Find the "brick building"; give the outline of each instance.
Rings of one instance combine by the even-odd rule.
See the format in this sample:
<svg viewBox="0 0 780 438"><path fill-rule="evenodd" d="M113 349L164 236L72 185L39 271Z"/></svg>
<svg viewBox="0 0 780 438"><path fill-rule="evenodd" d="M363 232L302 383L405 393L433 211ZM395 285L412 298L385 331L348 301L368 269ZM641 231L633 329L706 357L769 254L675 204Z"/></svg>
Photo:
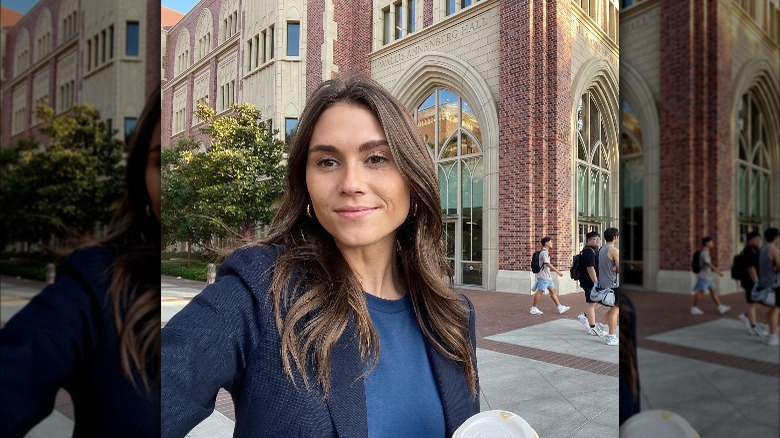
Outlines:
<svg viewBox="0 0 780 438"><path fill-rule="evenodd" d="M691 254L698 248L702 237L711 235L715 244L714 263L727 272L732 258L744 245L746 232L780 225L780 205L777 194L780 190L780 2L776 0L717 0L698 1L660 0L624 1L621 11L620 91L622 114L620 152L622 205L621 218L622 253L624 280L655 290L689 293L695 279L689 271ZM737 291L737 285L729 278L715 278L722 291Z"/></svg>
<svg viewBox="0 0 780 438"><path fill-rule="evenodd" d="M294 127L307 98L320 82L351 70L364 71L393 93L415 116L438 167L448 249L458 284L502 291L527 292L531 287L530 258L541 237L551 235L556 243L552 262L565 270L588 230L618 225L618 142L619 122L618 73L618 5L616 0L569 0L520 2L504 0L464 0L284 1L202 0L167 34L164 68L163 145L198 133L192 110L201 101L222 112L232 101L255 103L283 134ZM563 292L573 292L577 285L566 276L558 285Z"/></svg>
<svg viewBox="0 0 780 438"><path fill-rule="evenodd" d="M3 147L14 145L21 138L40 138L34 110L37 103L45 101L59 113L67 112L72 104L89 103L96 106L104 120L108 120L121 139L132 130L145 102L145 97L159 82L159 70L156 64L161 46L156 44L160 19L157 3L147 0L120 1L88 0L39 0L4 36L2 76L1 82L0 143Z"/></svg>

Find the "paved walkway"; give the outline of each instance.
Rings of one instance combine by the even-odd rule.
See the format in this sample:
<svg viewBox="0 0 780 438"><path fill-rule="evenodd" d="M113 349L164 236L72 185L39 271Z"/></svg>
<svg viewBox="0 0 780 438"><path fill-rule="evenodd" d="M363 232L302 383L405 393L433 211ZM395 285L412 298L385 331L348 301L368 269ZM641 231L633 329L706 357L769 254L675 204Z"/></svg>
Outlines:
<svg viewBox="0 0 780 438"><path fill-rule="evenodd" d="M618 348L604 346L597 337L587 335L575 316L583 306L580 294L562 295L562 303L573 307L567 314L558 315L547 296L541 304L544 315L529 315L531 296L473 290L463 290L474 302L477 312L478 355L482 410L499 409L511 411L523 417L543 437L617 437L618 407L617 387ZM744 302L739 293L722 297L733 309L725 315L715 313L713 307L702 306L707 314L695 317L688 314L690 296L641 291L629 292L637 307L639 359L643 409L668 409L686 418L703 437L778 436L780 414L780 351L750 336L736 318ZM205 283L162 276L161 312L163 325L204 287ZM193 437L231 437L235 418L230 395L222 391L218 394L215 412L187 436ZM41 288L43 284L1 277L0 319L4 322ZM55 406L55 412L29 436L65 437L71 435L73 414L68 395L61 391Z"/></svg>

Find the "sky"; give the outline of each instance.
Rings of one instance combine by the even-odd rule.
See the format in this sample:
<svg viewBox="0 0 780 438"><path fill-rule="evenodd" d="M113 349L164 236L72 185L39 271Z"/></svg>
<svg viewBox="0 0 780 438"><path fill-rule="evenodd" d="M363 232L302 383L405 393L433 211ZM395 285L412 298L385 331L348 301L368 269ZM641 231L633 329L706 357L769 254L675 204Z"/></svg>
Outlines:
<svg viewBox="0 0 780 438"><path fill-rule="evenodd" d="M162 0L161 4L169 8L185 14L191 10L200 0Z"/></svg>
<svg viewBox="0 0 780 438"><path fill-rule="evenodd" d="M197 4L199 0L162 0L161 4L167 7L182 13L186 13L192 9ZM4 6L22 13L28 12L37 2L37 0L2 0L3 7Z"/></svg>
<svg viewBox="0 0 780 438"><path fill-rule="evenodd" d="M2 0L2 5L6 7L14 10L24 14L30 10L37 2L37 0Z"/></svg>

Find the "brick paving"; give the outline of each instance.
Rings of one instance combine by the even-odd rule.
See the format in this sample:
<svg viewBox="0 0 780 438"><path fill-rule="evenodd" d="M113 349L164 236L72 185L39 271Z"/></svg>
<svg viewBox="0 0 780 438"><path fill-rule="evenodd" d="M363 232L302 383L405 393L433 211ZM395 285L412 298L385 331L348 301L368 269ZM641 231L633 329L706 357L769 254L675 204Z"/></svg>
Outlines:
<svg viewBox="0 0 780 438"><path fill-rule="evenodd" d="M715 310L715 305L709 296L703 296L699 306L706 314L694 316L689 313L692 302L692 295L664 293L647 291L632 291L624 291L635 304L637 315L637 343L639 347L659 352L765 375L780 377L780 368L777 364L755 360L735 355L720 353L657 341L647 338L654 335L725 318L732 318L738 325L737 316L745 309L745 298L743 293L735 293L720 296L721 302L732 307L730 311L722 315ZM756 314L761 322L766 308L760 306Z"/></svg>

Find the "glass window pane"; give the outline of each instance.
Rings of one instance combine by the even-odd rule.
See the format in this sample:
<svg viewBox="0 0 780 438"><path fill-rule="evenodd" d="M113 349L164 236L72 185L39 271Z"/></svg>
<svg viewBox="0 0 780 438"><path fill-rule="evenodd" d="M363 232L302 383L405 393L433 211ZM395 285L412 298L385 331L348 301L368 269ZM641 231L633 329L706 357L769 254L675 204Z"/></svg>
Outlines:
<svg viewBox="0 0 780 438"><path fill-rule="evenodd" d="M466 155L473 154L481 152L481 151L477 143L465 132L461 130L460 134L461 144L461 154Z"/></svg>
<svg viewBox="0 0 780 438"><path fill-rule="evenodd" d="M577 111L577 126L578 132L582 137L583 139L587 139L588 120L587 117L587 106L585 106L587 101L587 94L584 94L580 99L578 104Z"/></svg>
<svg viewBox="0 0 780 438"><path fill-rule="evenodd" d="M588 190L588 207L587 211L589 216L596 216L597 212L596 207L598 203L597 195L598 179L597 172L590 170L589 172L590 174Z"/></svg>
<svg viewBox="0 0 780 438"><path fill-rule="evenodd" d="M599 112L594 100L589 98L590 103L589 110L589 128L590 130L588 140L589 141L588 145L591 150L593 146L600 137L599 128L600 122Z"/></svg>
<svg viewBox="0 0 780 438"><path fill-rule="evenodd" d="M124 134L126 142L127 140L133 132L135 128L137 123L137 119L135 118L125 118L124 121Z"/></svg>
<svg viewBox="0 0 780 438"><path fill-rule="evenodd" d="M746 174L746 170L744 166L740 164L738 171L738 216L745 217L747 209L746 208L747 189Z"/></svg>
<svg viewBox="0 0 780 438"><path fill-rule="evenodd" d="M296 128L297 128L298 120L297 118L285 118L285 141L289 143L291 137L294 133Z"/></svg>
<svg viewBox="0 0 780 438"><path fill-rule="evenodd" d="M126 24L126 56L139 56L139 23L137 22L128 21Z"/></svg>
<svg viewBox="0 0 780 438"><path fill-rule="evenodd" d="M578 165L577 170L577 213L581 216L585 214L585 197L587 188L586 179L586 169L582 165Z"/></svg>
<svg viewBox="0 0 780 438"><path fill-rule="evenodd" d="M288 22L287 27L287 56L300 56L300 23Z"/></svg>
<svg viewBox="0 0 780 438"><path fill-rule="evenodd" d="M387 9L383 10L383 45L390 43L391 28L392 24L390 16L390 11L388 7Z"/></svg>
<svg viewBox="0 0 780 438"><path fill-rule="evenodd" d="M601 198L602 202L602 216L606 218L610 217L610 198L609 187L610 177L609 173L605 172L600 176L602 176L601 180L602 186L601 188L602 192Z"/></svg>
<svg viewBox="0 0 780 438"><path fill-rule="evenodd" d="M451 162L440 163L439 168L440 200L441 201L442 211L443 215L455 215L458 213L457 208L457 194L458 188L457 173L457 161L449 161Z"/></svg>
<svg viewBox="0 0 780 438"><path fill-rule="evenodd" d="M403 18L402 3L397 3L394 8L395 14L395 39L397 40L403 38Z"/></svg>
<svg viewBox="0 0 780 438"><path fill-rule="evenodd" d="M481 132L478 120L473 110L468 103L464 100L462 100L461 123L462 127L468 129L475 137L478 142L482 143Z"/></svg>
<svg viewBox="0 0 780 438"><path fill-rule="evenodd" d="M418 108L416 114L417 123L422 139L428 146L432 157L435 157L435 124L436 118L435 109L435 93L431 93Z"/></svg>
<svg viewBox="0 0 780 438"><path fill-rule="evenodd" d="M415 8L416 10L416 0L407 0L407 33L411 33L415 32L416 16L415 18L416 13Z"/></svg>
<svg viewBox="0 0 780 438"><path fill-rule="evenodd" d="M578 134L577 138L578 150L578 159L585 161L587 161L587 152L583 138Z"/></svg>
<svg viewBox="0 0 780 438"><path fill-rule="evenodd" d="M440 159L450 158L454 157L458 155L457 144L457 137L453 135L441 149Z"/></svg>
<svg viewBox="0 0 780 438"><path fill-rule="evenodd" d="M446 0L446 9L445 13L446 15L450 15L454 13L455 11L455 0Z"/></svg>
<svg viewBox="0 0 780 438"><path fill-rule="evenodd" d="M450 91L441 88L438 92L438 141L440 146L458 127L458 117L459 113L458 108L458 96Z"/></svg>

